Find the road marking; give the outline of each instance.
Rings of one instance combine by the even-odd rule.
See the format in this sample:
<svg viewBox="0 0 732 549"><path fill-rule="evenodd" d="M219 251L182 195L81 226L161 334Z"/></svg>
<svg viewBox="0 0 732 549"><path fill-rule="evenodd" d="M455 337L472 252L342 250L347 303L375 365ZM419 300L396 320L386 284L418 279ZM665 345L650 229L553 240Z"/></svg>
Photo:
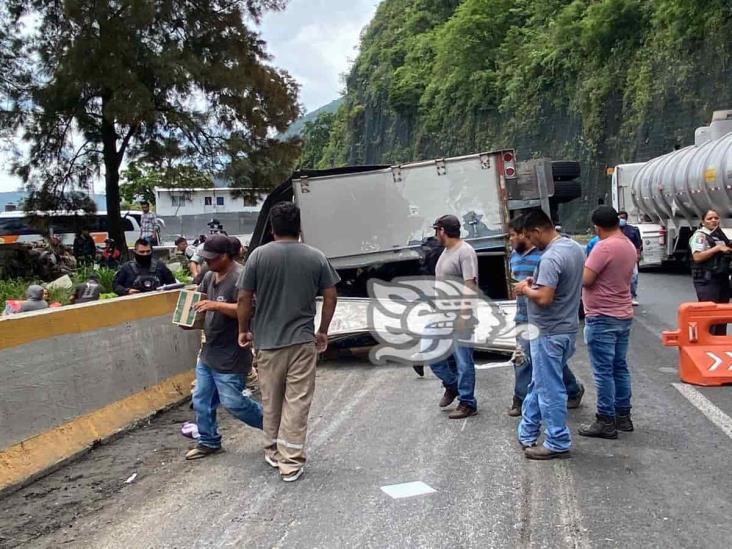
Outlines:
<svg viewBox="0 0 732 549"><path fill-rule="evenodd" d="M428 494L436 492L437 491L422 481L417 481L415 482L411 482L399 484L383 486L381 488L382 491L394 499L398 499Z"/></svg>
<svg viewBox="0 0 732 549"><path fill-rule="evenodd" d="M513 366L513 362L509 361L504 362L492 362L479 364L475 364L475 369L480 370L498 368Z"/></svg>
<svg viewBox="0 0 732 549"><path fill-rule="evenodd" d="M680 383L673 383L672 385L693 405L703 413L708 419L722 430L728 437L732 439L732 419L708 399L692 386Z"/></svg>

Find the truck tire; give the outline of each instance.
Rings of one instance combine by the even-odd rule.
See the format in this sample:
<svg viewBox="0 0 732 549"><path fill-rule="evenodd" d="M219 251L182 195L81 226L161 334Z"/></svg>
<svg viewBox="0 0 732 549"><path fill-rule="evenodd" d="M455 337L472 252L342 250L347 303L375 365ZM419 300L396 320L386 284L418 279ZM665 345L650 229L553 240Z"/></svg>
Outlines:
<svg viewBox="0 0 732 549"><path fill-rule="evenodd" d="M554 181L570 181L580 177L581 173L580 163L573 161L552 161L552 172Z"/></svg>
<svg viewBox="0 0 732 549"><path fill-rule="evenodd" d="M581 182L576 180L570 181L560 181L554 181L554 193L553 198L562 203L573 200L582 196L582 187Z"/></svg>

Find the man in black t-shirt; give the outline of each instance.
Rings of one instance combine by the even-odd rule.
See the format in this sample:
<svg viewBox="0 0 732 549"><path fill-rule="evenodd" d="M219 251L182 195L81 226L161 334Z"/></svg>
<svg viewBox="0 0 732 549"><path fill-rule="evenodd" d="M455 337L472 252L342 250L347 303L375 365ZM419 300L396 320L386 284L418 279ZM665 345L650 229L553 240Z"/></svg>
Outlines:
<svg viewBox="0 0 732 549"><path fill-rule="evenodd" d="M228 238L222 235L213 235L207 239L201 253L210 268L199 285L198 291L206 294L206 298L196 304L196 310L205 313L204 331L205 339L196 368L196 385L193 396L193 403L199 435L197 446L186 453L186 459L191 460L202 458L221 450L221 437L217 430L216 409L219 403L235 417L254 428L262 429L262 405L243 394L246 376L251 367L252 359L251 350L238 346L237 300L238 294L236 283L244 268L233 261L234 251Z"/></svg>

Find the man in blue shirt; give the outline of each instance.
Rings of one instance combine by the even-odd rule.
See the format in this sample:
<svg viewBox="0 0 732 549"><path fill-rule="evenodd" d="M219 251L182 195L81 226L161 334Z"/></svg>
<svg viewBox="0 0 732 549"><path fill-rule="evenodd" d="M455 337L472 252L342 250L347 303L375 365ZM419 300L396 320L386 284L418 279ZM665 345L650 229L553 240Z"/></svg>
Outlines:
<svg viewBox="0 0 732 549"><path fill-rule="evenodd" d="M516 297L516 311L514 319L516 330L516 339L517 347L513 357L515 378L513 401L507 413L512 417L520 417L523 400L526 396L532 373L529 339L523 335L528 325L527 301L525 296L521 295ZM514 283L520 282L533 275L541 257L541 251L530 243L524 232L523 217L518 217L509 222L509 233L512 252L509 260L511 275Z"/></svg>

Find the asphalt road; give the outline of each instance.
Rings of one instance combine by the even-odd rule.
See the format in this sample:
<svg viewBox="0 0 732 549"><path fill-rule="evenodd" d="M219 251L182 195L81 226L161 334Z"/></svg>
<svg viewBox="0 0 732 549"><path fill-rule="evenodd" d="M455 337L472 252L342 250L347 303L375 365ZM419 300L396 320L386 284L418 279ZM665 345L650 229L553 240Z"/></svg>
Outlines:
<svg viewBox="0 0 732 549"><path fill-rule="evenodd" d="M677 302L694 297L688 275L641 273L639 317L634 327L630 356L633 379L635 431L610 442L574 437L573 459L533 463L524 458L515 440L516 420L506 416L514 374L505 367L478 370L477 385L480 414L467 420L452 421L436 406L441 393L439 382L429 374L419 379L409 367L376 367L360 359L327 363L320 367L308 441L309 461L304 477L294 484L284 484L262 459L260 434L223 416L226 452L198 462L183 461L187 441L177 434L180 424L192 416L186 405L161 415L149 425L97 449L79 461L0 501L0 546L41 547L571 547L729 547L732 536L732 477L729 458L732 451L732 388L676 388L676 350L661 347L659 331L674 327ZM581 343L572 367L588 388L583 407L570 413L571 431L594 416L594 390L585 348ZM435 492L393 500L381 487L416 481L424 482ZM135 481L124 483L135 472Z"/></svg>

